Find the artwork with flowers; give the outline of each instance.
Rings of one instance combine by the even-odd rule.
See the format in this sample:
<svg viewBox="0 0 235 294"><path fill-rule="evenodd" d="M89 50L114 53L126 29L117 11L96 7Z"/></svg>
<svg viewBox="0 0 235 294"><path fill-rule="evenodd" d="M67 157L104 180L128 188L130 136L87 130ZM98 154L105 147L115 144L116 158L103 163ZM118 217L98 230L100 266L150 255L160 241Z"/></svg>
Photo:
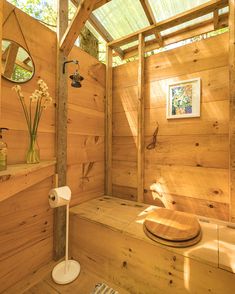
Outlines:
<svg viewBox="0 0 235 294"><path fill-rule="evenodd" d="M196 78L198 79L187 80L175 83L168 84L167 110L167 118L170 119L175 118L200 117L200 78Z"/></svg>
<svg viewBox="0 0 235 294"><path fill-rule="evenodd" d="M22 91L21 86L17 85L12 88L17 94L22 107L26 122L29 136L29 145L28 150L26 156L26 163L40 163L40 155L39 148L37 144L37 134L39 125L43 112L52 101L52 99L49 94L47 84L41 79L37 81L38 88L32 94L29 98L29 101L26 101Z"/></svg>

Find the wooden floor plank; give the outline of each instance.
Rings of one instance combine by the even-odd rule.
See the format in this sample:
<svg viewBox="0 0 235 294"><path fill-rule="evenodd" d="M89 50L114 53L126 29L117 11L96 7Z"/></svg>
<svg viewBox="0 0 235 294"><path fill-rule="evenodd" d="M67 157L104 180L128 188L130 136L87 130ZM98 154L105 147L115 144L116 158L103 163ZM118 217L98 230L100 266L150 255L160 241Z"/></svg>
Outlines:
<svg viewBox="0 0 235 294"><path fill-rule="evenodd" d="M51 275L51 271L56 263L55 262L51 262L33 274L22 280L2 293L7 294L53 294L64 294L62 293L71 294L77 293L86 294L90 294L98 283L104 283L117 291L121 294L128 294L128 292L108 281L106 281L97 275L89 272L82 267L81 266L81 271L79 277L72 283L65 285L59 285L53 282Z"/></svg>
<svg viewBox="0 0 235 294"><path fill-rule="evenodd" d="M56 290L50 285L46 282L44 281L42 281L40 282L28 290L29 291L23 292L26 294L38 294L36 293L41 294L39 293L48 294L56 294L60 293L60 292Z"/></svg>

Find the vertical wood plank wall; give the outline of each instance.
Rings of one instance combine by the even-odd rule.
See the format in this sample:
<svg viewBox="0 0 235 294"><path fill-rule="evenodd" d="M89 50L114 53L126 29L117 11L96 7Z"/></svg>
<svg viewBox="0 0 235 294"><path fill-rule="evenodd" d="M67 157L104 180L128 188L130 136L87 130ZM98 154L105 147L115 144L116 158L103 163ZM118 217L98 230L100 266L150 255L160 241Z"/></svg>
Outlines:
<svg viewBox="0 0 235 294"><path fill-rule="evenodd" d="M228 97L229 85L228 56L228 33L209 39L193 43L185 46L148 57L145 63L145 163L144 202L164 206L168 208L190 212L210 217L228 220L229 216L229 101ZM138 62L131 62L113 69L113 195L128 199L137 199L137 138ZM201 118L166 120L166 113L167 83L201 77L202 88L201 101ZM146 147L151 141L158 122L159 128L156 148L148 151Z"/></svg>
<svg viewBox="0 0 235 294"><path fill-rule="evenodd" d="M80 60L80 72L85 78L80 89L71 88L69 79L68 132L68 184L72 189L73 205L100 195L104 194L104 103L105 81L105 66L75 46L69 58ZM7 288L52 259L53 245L53 211L48 204L48 192L53 185L53 178L49 178L4 201L0 202L0 292ZM23 92L28 97L36 87L36 82L39 77L43 78L48 85L51 96L55 99L56 79L56 34L38 22L19 10L15 9L20 21L25 38L31 54L35 63L36 73L32 80L22 85ZM3 136L8 145L9 151L8 159L10 164L24 162L28 139L26 125L19 101L11 88L15 85L2 78L2 94L1 109L2 113L1 126L9 127L10 131ZM55 157L55 106L54 104L43 113L39 129L39 146L42 160L49 160ZM13 16L10 16L3 29L4 37L16 41L24 47L25 45L17 24ZM4 0L4 20L14 7ZM68 65L68 71L71 75L75 69L75 65Z"/></svg>
<svg viewBox="0 0 235 294"><path fill-rule="evenodd" d="M68 140L67 147L68 157L67 182L72 190L72 205L97 197L104 194L104 122L105 120L104 115L105 83L105 66L87 53L74 46L67 60L77 59L79 62L79 73L84 77L81 88L75 88L71 87L71 79L68 80ZM71 63L68 67L68 75L73 74L77 66Z"/></svg>
<svg viewBox="0 0 235 294"><path fill-rule="evenodd" d="M4 201L0 202L0 292L27 275L38 269L42 265L52 260L53 236L53 211L48 204L48 192L53 186L53 178L51 177L19 193ZM56 35L35 20L19 10L15 9L16 14L19 20L27 45L27 47L21 33L16 19L13 12L3 26L3 38L13 40L17 42L26 49L28 46L36 68L35 75L31 81L21 85L26 98L33 92L37 85L37 81L39 77L45 80L48 85L51 96L55 99L56 49ZM14 84L2 78L2 90L1 109L2 115L1 126L11 129L4 134L4 139L8 145L8 163L12 164L25 162L25 154L27 149L28 139L28 133L21 106L16 93L11 90ZM44 113L39 127L38 140L42 160L52 160L55 156L55 107L54 102ZM15 7L4 1L3 17L4 21Z"/></svg>

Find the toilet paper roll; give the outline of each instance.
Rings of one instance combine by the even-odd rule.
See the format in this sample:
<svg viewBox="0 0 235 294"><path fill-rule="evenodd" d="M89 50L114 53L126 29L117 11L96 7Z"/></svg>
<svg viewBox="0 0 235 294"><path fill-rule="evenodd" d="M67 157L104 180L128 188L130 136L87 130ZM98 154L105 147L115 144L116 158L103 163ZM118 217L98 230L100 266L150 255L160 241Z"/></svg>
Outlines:
<svg viewBox="0 0 235 294"><path fill-rule="evenodd" d="M50 189L49 196L49 203L51 207L52 208L53 208L66 205L70 202L71 196L71 191L69 187L68 186L64 186L62 187L55 188L51 190Z"/></svg>

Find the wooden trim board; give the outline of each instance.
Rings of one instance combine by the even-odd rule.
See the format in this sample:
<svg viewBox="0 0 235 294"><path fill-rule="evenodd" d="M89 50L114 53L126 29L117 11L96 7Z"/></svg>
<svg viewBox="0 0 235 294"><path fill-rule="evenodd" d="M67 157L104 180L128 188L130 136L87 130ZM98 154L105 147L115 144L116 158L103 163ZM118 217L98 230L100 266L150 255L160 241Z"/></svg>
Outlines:
<svg viewBox="0 0 235 294"><path fill-rule="evenodd" d="M107 194L112 195L112 116L112 91L113 93L112 80L113 73L112 66L112 51L111 47L107 46L106 49L106 56L107 60L106 67L106 86L105 119L105 123L106 121L105 128L105 190Z"/></svg>
<svg viewBox="0 0 235 294"><path fill-rule="evenodd" d="M143 34L139 34L139 52L138 75L138 128L137 134L138 132L137 143L137 186L138 192L137 198L139 202L143 202L144 198L144 152L145 148L144 144L144 134L145 122L144 118L145 110L144 96L145 82L145 73L144 75L145 70L144 63L145 63L144 50L144 38Z"/></svg>

